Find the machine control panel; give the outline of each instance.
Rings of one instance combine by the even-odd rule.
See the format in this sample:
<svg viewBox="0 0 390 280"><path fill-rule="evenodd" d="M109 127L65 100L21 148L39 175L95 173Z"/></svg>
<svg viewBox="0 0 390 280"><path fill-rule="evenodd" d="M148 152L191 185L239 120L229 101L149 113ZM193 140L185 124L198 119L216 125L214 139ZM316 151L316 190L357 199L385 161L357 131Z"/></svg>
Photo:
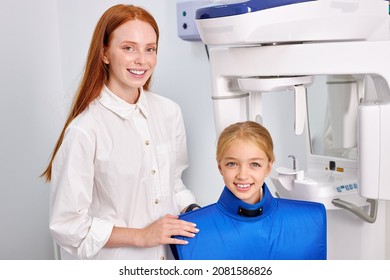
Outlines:
<svg viewBox="0 0 390 280"><path fill-rule="evenodd" d="M200 35L196 25L195 16L196 10L201 7L206 6L204 5L209 4L209 0L177 0L176 6L177 12L177 32L179 37L184 40L189 41L201 41Z"/></svg>
<svg viewBox="0 0 390 280"><path fill-rule="evenodd" d="M358 188L358 187L357 183L350 183L352 184L347 184L338 186L337 185L336 190L338 193L349 192L347 191L357 190Z"/></svg>

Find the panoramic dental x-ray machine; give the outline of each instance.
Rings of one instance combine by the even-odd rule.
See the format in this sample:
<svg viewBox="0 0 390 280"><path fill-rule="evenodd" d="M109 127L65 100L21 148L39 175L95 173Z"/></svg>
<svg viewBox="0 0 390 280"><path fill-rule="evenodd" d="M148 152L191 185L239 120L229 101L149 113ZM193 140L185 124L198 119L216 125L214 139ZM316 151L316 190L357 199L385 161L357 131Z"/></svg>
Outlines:
<svg viewBox="0 0 390 280"><path fill-rule="evenodd" d="M286 91L294 93L294 130L296 135L306 135L307 154L306 163L306 170L298 169L294 155L285 155L293 159L292 167L277 167L271 178L279 197L322 202L329 211L336 210L344 211L362 223L373 224L377 221L378 200L390 200L390 33L389 1L379 0L245 0L241 1L214 1L196 10L196 22L201 39L208 49L212 80L212 95L217 135L231 123L248 120L263 122L263 94ZM315 136L310 114L326 107L323 135ZM317 82L322 82L326 89L319 94L312 91ZM314 106L316 100L325 97L324 102ZM284 114L274 107L275 114ZM377 256L369 253L368 258ZM357 226L350 233L355 234ZM379 238L385 239L382 233ZM289 145L286 138L285 146Z"/></svg>

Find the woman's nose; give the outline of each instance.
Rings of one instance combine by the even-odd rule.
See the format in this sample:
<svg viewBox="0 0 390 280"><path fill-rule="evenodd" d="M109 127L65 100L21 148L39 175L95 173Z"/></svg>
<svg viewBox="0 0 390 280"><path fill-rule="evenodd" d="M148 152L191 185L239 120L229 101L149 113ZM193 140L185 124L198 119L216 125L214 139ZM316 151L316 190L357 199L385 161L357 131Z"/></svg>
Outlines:
<svg viewBox="0 0 390 280"><path fill-rule="evenodd" d="M134 61L135 61L135 63L139 64L143 64L145 61L145 54L142 52L137 52L137 53L136 57Z"/></svg>

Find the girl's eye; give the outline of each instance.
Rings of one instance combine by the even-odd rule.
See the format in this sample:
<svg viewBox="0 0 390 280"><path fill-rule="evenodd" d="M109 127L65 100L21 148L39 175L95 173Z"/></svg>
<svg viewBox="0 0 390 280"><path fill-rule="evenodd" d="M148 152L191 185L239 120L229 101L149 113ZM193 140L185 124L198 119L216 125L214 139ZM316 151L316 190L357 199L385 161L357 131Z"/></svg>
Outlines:
<svg viewBox="0 0 390 280"><path fill-rule="evenodd" d="M251 166L256 167L261 167L261 165L259 163L255 162L254 161L251 165Z"/></svg>
<svg viewBox="0 0 390 280"><path fill-rule="evenodd" d="M229 162L227 163L226 164L227 167L232 167L236 166L236 163L232 162Z"/></svg>

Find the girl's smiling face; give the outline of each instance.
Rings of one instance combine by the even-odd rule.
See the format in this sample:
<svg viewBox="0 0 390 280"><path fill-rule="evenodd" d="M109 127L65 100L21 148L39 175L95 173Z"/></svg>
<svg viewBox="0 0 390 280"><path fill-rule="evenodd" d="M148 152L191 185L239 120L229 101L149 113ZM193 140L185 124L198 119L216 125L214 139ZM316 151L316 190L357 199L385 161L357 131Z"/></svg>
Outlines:
<svg viewBox="0 0 390 280"><path fill-rule="evenodd" d="M260 201L262 197L262 187L266 178L272 170L272 164L263 150L253 143L243 140L233 140L218 163L218 167L225 183L226 187L238 198L248 203L253 204Z"/></svg>

